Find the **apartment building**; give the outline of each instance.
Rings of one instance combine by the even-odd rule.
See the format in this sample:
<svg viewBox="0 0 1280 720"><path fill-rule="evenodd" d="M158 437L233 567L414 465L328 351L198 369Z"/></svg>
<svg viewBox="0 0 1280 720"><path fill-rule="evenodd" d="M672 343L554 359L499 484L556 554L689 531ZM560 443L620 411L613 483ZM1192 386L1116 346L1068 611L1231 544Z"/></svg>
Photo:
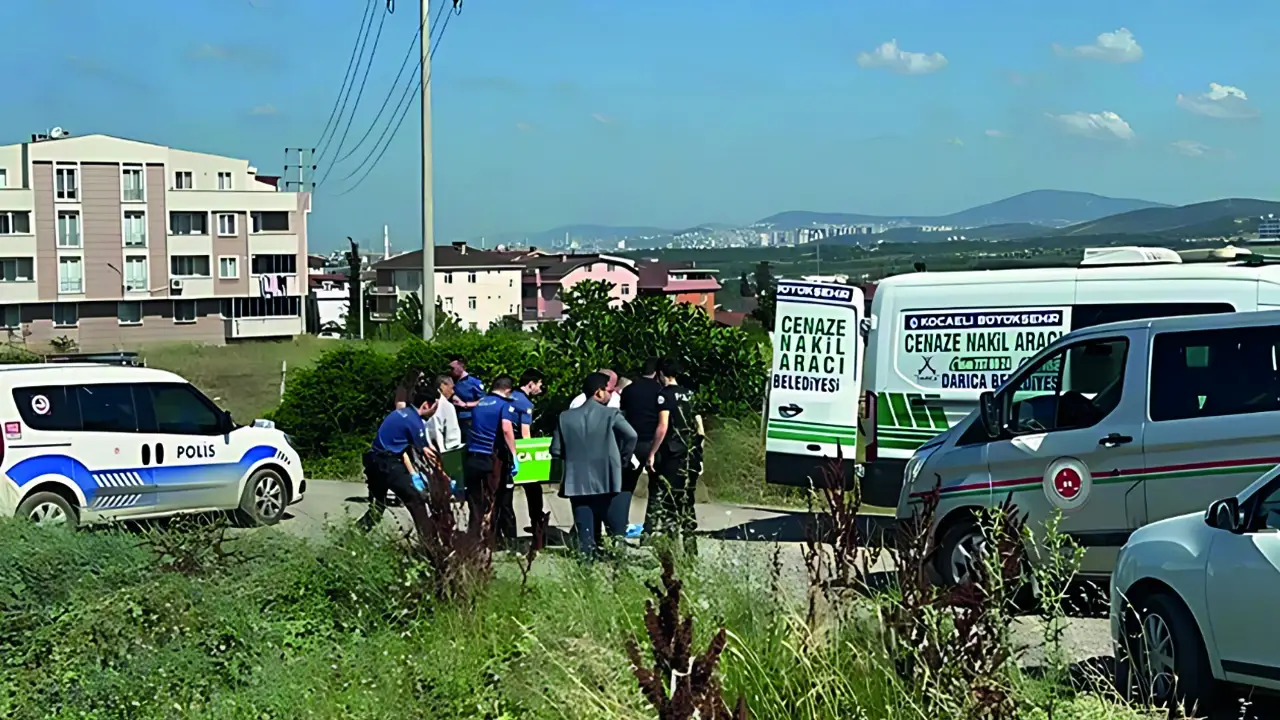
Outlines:
<svg viewBox="0 0 1280 720"><path fill-rule="evenodd" d="M520 316L523 266L512 263L500 254L469 248L466 243L455 243L450 246L436 246L435 251L435 292L443 309L456 315L464 328L485 330L505 316ZM422 250L415 250L373 264L377 282L370 292L375 298L372 320L383 322L393 320L398 302L408 295L422 293Z"/></svg>
<svg viewBox="0 0 1280 720"><path fill-rule="evenodd" d="M11 343L24 343L37 352L63 336L86 351L132 348L150 342L182 341L215 344L250 338L286 337L302 333L307 279L307 223L311 195L278 191L274 178L261 177L248 161L97 134L74 137L33 136L32 141L0 147L0 324Z"/></svg>

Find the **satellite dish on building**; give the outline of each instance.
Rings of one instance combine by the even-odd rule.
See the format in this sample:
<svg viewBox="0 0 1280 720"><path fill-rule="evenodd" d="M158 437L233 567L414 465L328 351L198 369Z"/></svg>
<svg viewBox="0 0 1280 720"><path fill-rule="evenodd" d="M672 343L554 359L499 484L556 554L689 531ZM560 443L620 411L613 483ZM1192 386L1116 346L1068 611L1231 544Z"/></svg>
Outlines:
<svg viewBox="0 0 1280 720"><path fill-rule="evenodd" d="M58 139L66 137L69 133L61 127L54 127L49 134L50 138L54 139Z"/></svg>

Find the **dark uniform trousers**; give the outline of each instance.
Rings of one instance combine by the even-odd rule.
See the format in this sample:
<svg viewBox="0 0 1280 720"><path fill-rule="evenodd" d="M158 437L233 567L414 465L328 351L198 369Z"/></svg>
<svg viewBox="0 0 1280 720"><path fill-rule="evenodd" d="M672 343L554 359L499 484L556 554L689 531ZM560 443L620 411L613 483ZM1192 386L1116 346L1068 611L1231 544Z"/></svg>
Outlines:
<svg viewBox="0 0 1280 720"><path fill-rule="evenodd" d="M387 492L394 493L411 515L420 539L427 537L429 514L423 496L413 485L411 477L399 454L370 449L362 456L369 496L369 509L357 523L366 530L372 530L381 520L387 507Z"/></svg>
<svg viewBox="0 0 1280 720"><path fill-rule="evenodd" d="M698 436L690 447L679 444L669 444L660 451L655 460L655 468L658 474L656 488L651 487L646 515L646 532L665 533L676 533L685 537L687 542L692 542L697 526L695 507L696 486L703 469L702 439Z"/></svg>
<svg viewBox="0 0 1280 720"><path fill-rule="evenodd" d="M469 515L469 531L478 535L482 520L492 512L493 528L497 537L514 540L517 532L513 501L514 488L510 475L512 467L507 449L503 446L495 453L468 452L464 460L463 469ZM490 491L496 466L497 470L497 491Z"/></svg>

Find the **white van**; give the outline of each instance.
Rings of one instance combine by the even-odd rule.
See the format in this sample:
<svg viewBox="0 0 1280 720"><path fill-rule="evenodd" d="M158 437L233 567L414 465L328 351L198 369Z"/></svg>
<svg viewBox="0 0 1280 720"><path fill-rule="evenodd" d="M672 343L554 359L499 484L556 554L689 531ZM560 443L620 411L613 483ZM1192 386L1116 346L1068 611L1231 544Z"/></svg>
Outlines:
<svg viewBox="0 0 1280 720"><path fill-rule="evenodd" d="M1153 521L1202 510L1222 497L1235 495L1280 462L1280 311L1144 319L1090 327L1060 338L1020 367L998 391L983 391L979 409L915 451L906 466L906 482L897 507L900 520L916 513L922 500L940 484L934 530L939 576L948 583L962 578L980 536L974 509L998 505L1009 497L1035 530L1058 510L1063 514L1060 528L1086 550L1081 574L1103 576L1113 571L1117 554L1133 531Z"/></svg>
<svg viewBox="0 0 1280 720"><path fill-rule="evenodd" d="M72 525L150 518L188 512L236 510L244 520L256 524L273 524L281 518L287 505L300 501L306 488L300 458L279 429L235 426L230 416L184 379L172 373L147 368L80 363L72 364L0 365L0 421L3 425L0 458L0 516L17 516L43 523Z"/></svg>
<svg viewBox="0 0 1280 720"><path fill-rule="evenodd" d="M1177 253L1161 248L1121 248L1089 250L1078 267L915 273L886 278L879 283L872 299L865 379L863 452L865 456L864 503L890 507L896 504L907 460L917 448L973 412L982 391L995 390L1025 361L1068 332L1105 323L1134 319L1280 308L1280 265L1243 262L1182 263Z"/></svg>
<svg viewBox="0 0 1280 720"><path fill-rule="evenodd" d="M865 300L861 289L843 284L779 280L776 287L775 329L772 335L773 359L766 414L766 481L795 486L821 485L825 479L824 471L838 452L844 456L844 483L852 480L857 441L858 402L861 392L863 343L860 325Z"/></svg>

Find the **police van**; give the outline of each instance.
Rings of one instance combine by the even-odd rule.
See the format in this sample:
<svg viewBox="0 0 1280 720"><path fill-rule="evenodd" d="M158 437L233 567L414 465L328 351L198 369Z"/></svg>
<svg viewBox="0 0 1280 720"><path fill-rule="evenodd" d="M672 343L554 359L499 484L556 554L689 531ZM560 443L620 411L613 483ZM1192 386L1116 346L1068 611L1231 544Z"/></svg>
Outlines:
<svg viewBox="0 0 1280 720"><path fill-rule="evenodd" d="M1019 366L1069 332L1106 323L1145 318L1280 309L1280 266L1258 258L1228 262L1184 262L1177 252L1162 248L1116 247L1087 250L1077 267L914 273L885 278L877 286L870 311L863 408L864 503L881 506L896 506L908 459L923 445L955 425L977 408L979 395L1002 386Z"/></svg>
<svg viewBox="0 0 1280 720"><path fill-rule="evenodd" d="M836 283L778 280L776 287L775 326L772 335L773 357L765 419L766 481L796 486L821 485L829 479L824 472L838 454L847 460L843 465L845 484L852 480L858 433L857 427L864 344L860 328L864 305L864 293L857 287Z"/></svg>
<svg viewBox="0 0 1280 720"><path fill-rule="evenodd" d="M288 505L300 501L306 488L300 458L283 433L273 427L239 426L199 390L175 374L154 369L86 363L0 366L0 512L0 516L17 516L43 524L76 525L160 517L180 513L233 510L248 524L278 523Z"/></svg>

